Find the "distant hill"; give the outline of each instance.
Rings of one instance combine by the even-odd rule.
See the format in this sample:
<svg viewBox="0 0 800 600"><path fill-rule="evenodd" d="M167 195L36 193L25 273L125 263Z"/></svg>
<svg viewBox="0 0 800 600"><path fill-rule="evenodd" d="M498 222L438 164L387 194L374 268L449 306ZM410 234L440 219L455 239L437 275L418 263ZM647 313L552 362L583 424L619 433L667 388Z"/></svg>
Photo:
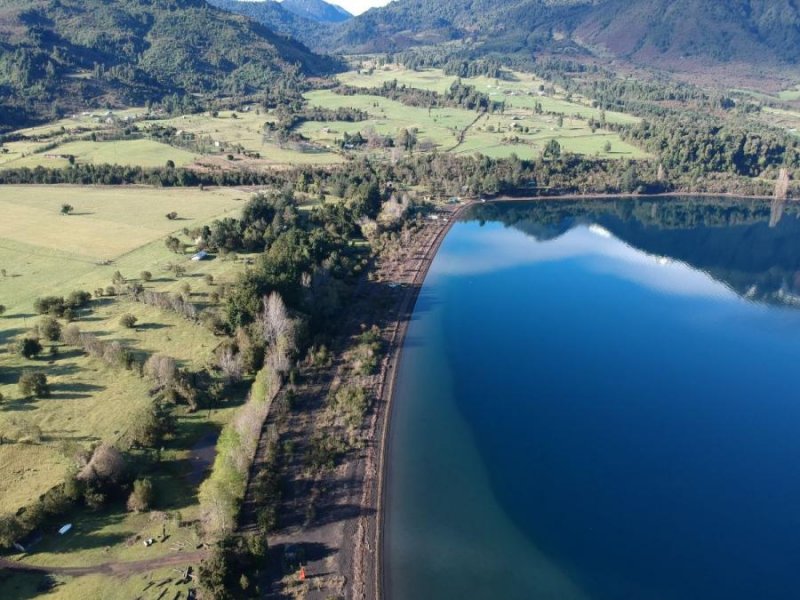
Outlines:
<svg viewBox="0 0 800 600"><path fill-rule="evenodd" d="M312 20L321 23L339 23L347 21L353 17L349 12L337 5L326 2L323 0L282 0L281 4L286 10L295 14Z"/></svg>
<svg viewBox="0 0 800 600"><path fill-rule="evenodd" d="M210 6L203 0L0 0L0 127L17 126L88 106L139 104L171 95L195 97L253 93L269 89L279 83L328 72L337 66L335 60L314 54L301 44L273 32L261 24Z"/></svg>
<svg viewBox="0 0 800 600"><path fill-rule="evenodd" d="M310 46L318 43L320 39L325 37L329 25L311 19L287 10L282 3L271 0L260 1L244 0L207 0L210 4L230 12L245 16L267 27L277 33L294 38L301 42Z"/></svg>
<svg viewBox="0 0 800 600"><path fill-rule="evenodd" d="M794 0L398 0L385 7L371 10L340 26L331 44L350 51L395 51L410 47L452 40L466 40L477 51L530 55L535 51L557 48L564 52L585 53L622 58L638 63L675 64L687 60L709 63L735 62L773 64L795 64L800 62L800 5Z"/></svg>

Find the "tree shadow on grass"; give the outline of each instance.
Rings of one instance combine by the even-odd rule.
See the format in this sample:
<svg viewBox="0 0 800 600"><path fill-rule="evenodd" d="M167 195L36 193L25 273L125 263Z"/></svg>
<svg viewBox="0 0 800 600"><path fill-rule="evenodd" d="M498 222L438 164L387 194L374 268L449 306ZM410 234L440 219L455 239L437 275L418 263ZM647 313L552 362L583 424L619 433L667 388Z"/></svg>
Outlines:
<svg viewBox="0 0 800 600"><path fill-rule="evenodd" d="M136 331L146 331L153 330L170 329L174 327L174 326L170 324L158 323L146 323L142 324L136 324Z"/></svg>
<svg viewBox="0 0 800 600"><path fill-rule="evenodd" d="M27 368L30 370L45 370L48 378L52 377L73 375L82 371L78 366L72 363L62 364L57 363L50 365L43 362L38 365L34 364Z"/></svg>
<svg viewBox="0 0 800 600"><path fill-rule="evenodd" d="M11 341L18 336L26 332L26 329L22 328L14 328L2 329L2 321L0 321L0 344L4 344Z"/></svg>
<svg viewBox="0 0 800 600"><path fill-rule="evenodd" d="M0 407L0 411L5 412L24 412L37 410L36 399L32 398L20 398L15 400L6 400Z"/></svg>
<svg viewBox="0 0 800 600"><path fill-rule="evenodd" d="M37 545L34 554L48 553L57 554L64 554L109 547L123 542L136 532L130 531L101 532L102 528L118 525L125 519L126 515L121 506L114 505L105 510L96 513L83 508L63 516L60 520L52 522L43 532L43 539L41 544ZM57 531L58 527L69 522L74 526L68 533L62 536Z"/></svg>
<svg viewBox="0 0 800 600"><path fill-rule="evenodd" d="M51 392L50 398L61 400L71 400L91 397L93 394L106 389L105 386L101 386L93 384L79 383L67 383L57 385L54 391Z"/></svg>
<svg viewBox="0 0 800 600"><path fill-rule="evenodd" d="M27 600L41 597L54 591L61 585L51 574L42 573L2 571L0 574L0 596L5 600Z"/></svg>

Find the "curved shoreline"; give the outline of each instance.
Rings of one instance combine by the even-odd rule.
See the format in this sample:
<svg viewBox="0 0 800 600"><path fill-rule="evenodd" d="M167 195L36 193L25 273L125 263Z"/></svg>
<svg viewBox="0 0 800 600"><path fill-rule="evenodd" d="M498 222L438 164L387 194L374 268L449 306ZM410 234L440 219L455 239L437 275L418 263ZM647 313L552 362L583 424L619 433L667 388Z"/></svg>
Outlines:
<svg viewBox="0 0 800 600"><path fill-rule="evenodd" d="M385 549L386 491L389 472L388 450L392 432L391 425L394 408L394 392L407 331L422 287L435 257L445 238L456 221L468 208L481 203L481 200L469 200L456 208L448 217L447 223L439 230L425 250L420 266L398 310L397 325L390 342L387 369L384 374L382 396L383 410L377 421L377 426L373 434L379 445L377 477L371 484L376 491L375 546L375 558L372 567L374 574L374 591L376 600L386 600L386 573L384 561ZM759 201L775 200L769 196L748 196L729 194L679 192L659 194L603 194L584 195L578 194L555 196L513 197L498 197L487 199L485 203L527 202L564 200L594 200L653 198L721 197L728 199ZM367 557L363 556L356 559L366 561Z"/></svg>
<svg viewBox="0 0 800 600"><path fill-rule="evenodd" d="M377 495L375 540L374 587L376 600L385 598L385 576L384 561L386 486L389 465L387 460L388 450L391 434L391 424L394 407L394 391L408 327L414 312L420 292L434 259L451 228L465 210L475 204L474 200L458 206L448 217L448 221L435 236L426 249L419 268L406 294L398 311L397 327L390 342L389 366L385 376L385 386L383 390L384 409L379 421L378 441L380 446L378 475L376 483Z"/></svg>

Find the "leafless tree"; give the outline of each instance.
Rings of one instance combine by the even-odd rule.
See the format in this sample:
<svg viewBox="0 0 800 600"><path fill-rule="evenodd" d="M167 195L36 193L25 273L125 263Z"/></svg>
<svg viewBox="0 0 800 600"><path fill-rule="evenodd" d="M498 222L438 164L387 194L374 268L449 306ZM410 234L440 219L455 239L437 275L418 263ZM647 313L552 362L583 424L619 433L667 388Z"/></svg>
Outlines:
<svg viewBox="0 0 800 600"><path fill-rule="evenodd" d="M233 351L229 346L219 352L218 359L218 365L228 383L236 383L241 381L244 369L242 354Z"/></svg>
<svg viewBox="0 0 800 600"><path fill-rule="evenodd" d="M174 358L164 355L157 354L150 357L145 364L145 373L161 385L167 385L173 382L177 376L177 364Z"/></svg>
<svg viewBox="0 0 800 600"><path fill-rule="evenodd" d="M89 482L101 481L115 484L120 482L124 476L126 468L125 460L122 455L114 446L105 443L98 446L94 451L91 458L85 467L78 473L78 479Z"/></svg>

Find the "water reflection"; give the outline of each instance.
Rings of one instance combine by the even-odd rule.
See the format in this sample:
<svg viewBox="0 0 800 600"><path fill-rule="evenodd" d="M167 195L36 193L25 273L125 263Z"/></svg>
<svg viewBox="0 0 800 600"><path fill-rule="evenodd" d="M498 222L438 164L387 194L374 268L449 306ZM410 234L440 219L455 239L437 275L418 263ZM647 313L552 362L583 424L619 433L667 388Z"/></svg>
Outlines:
<svg viewBox="0 0 800 600"><path fill-rule="evenodd" d="M626 265L642 259L641 253L666 266L683 263L692 269L701 271L725 287L714 287L696 280L687 269L673 269L670 284L675 292L681 289L695 293L724 294L727 288L747 300L790 306L800 306L800 208L796 205L783 202L739 201L698 198L669 198L607 201L539 201L528 203L501 203L476 205L465 215L464 220L498 221L540 241L557 240L564 243L548 244L546 252L580 253L587 250L616 252ZM631 249L629 255L612 245L583 244L580 229L602 236L615 238ZM531 260L530 245L521 244L518 260ZM653 280L652 271L644 275Z"/></svg>
<svg viewBox="0 0 800 600"><path fill-rule="evenodd" d="M793 373L800 350L800 311L786 309L800 288L800 220L793 204L674 199L487 204L474 207L448 234L427 278L400 365L391 426L385 545L387 596L391 600L628 600L786 600L800 591L800 436L800 410Z"/></svg>

